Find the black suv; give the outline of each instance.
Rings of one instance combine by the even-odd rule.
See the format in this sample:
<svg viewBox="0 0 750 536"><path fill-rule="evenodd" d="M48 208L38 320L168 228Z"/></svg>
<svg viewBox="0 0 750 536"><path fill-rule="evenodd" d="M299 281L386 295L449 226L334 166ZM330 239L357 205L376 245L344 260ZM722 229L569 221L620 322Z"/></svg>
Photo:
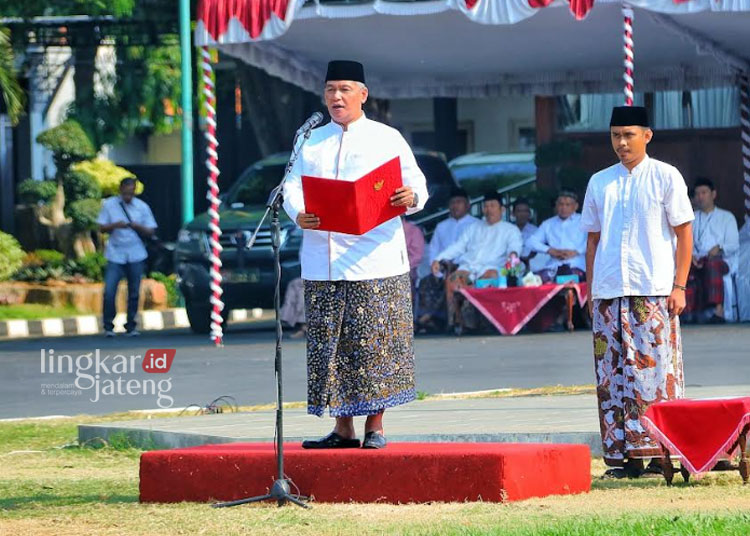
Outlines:
<svg viewBox="0 0 750 536"><path fill-rule="evenodd" d="M249 250L238 248L238 244L245 244L263 215L268 193L282 178L289 154L280 153L261 160L244 171L222 198L220 218L222 252L221 257L222 264L224 312L225 320L231 309L273 308L274 273L269 224L260 230L254 247ZM197 333L208 333L210 329L210 311L208 215L203 212L179 231L175 252L175 263L191 329ZM441 153L414 150L417 163L425 175L430 196L424 210L414 216L420 218L446 208L451 189L458 185ZM280 251L282 270L282 298L288 282L300 275L299 251L303 232L281 211L282 238Z"/></svg>

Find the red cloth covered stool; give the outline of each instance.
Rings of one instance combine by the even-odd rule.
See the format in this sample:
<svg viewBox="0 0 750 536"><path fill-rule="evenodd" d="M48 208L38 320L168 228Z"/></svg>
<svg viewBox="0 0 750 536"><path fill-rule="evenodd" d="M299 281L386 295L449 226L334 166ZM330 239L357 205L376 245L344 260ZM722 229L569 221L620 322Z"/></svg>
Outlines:
<svg viewBox="0 0 750 536"><path fill-rule="evenodd" d="M690 474L698 476L710 470L720 458L731 455L739 448L741 458L739 468L744 483L747 484L750 477L750 462L747 456L747 435L750 430L750 397L697 400L683 399L657 403L648 408L641 420L651 437L660 442L664 454L663 461L665 479L671 484L673 473L670 454L681 458L682 474L687 482Z"/></svg>

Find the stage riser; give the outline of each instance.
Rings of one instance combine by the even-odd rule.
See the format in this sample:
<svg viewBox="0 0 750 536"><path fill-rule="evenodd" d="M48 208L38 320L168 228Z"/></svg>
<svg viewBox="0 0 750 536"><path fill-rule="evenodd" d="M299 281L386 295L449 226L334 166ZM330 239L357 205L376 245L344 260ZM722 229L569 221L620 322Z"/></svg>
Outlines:
<svg viewBox="0 0 750 536"><path fill-rule="evenodd" d="M380 451L359 449L312 451L302 450L297 443L285 447L285 472L299 488L301 495L314 495L316 502L372 502L401 503L485 501L496 502L513 501L556 494L571 494L589 491L591 482L590 470L591 454L585 445L465 443L396 443ZM140 479L141 502L203 502L232 500L266 493L275 478L276 462L272 444L233 444L145 452L141 458Z"/></svg>

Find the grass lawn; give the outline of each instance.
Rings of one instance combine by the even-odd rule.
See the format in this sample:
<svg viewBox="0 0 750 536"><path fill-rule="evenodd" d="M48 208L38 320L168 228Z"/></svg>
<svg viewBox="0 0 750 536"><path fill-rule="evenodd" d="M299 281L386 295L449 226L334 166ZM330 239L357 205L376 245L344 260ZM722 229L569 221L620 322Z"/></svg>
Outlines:
<svg viewBox="0 0 750 536"><path fill-rule="evenodd" d="M309 511L290 506L279 509L271 503L216 510L204 504L138 504L138 462L141 451L119 443L102 448L80 447L75 444L76 424L124 418L119 415L106 418L97 417L0 422L0 535L20 535L222 535L252 535L283 534L294 536L334 534L339 535L534 535L551 536L618 535L629 536L674 535L745 536L750 534L750 486L742 486L739 473L712 473L700 481L685 485L678 474L674 488L667 488L661 479L621 481L594 481L592 492L578 496L552 497L508 504L468 503L418 505L352 504L314 504ZM605 468L599 460L593 460L592 475L599 476Z"/></svg>
<svg viewBox="0 0 750 536"><path fill-rule="evenodd" d="M85 314L93 314L79 311L73 307L55 307L47 305L37 304L18 304L14 305L0 305L0 320L13 320L17 319L32 320L47 318L58 318L75 316Z"/></svg>

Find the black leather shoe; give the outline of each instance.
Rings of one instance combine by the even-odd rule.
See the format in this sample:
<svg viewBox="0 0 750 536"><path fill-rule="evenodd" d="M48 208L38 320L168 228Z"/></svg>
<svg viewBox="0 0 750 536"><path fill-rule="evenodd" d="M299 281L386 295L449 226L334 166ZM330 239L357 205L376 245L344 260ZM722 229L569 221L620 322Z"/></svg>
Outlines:
<svg viewBox="0 0 750 536"><path fill-rule="evenodd" d="M348 448L360 448L360 439L347 439L334 432L332 432L325 437L315 440L304 440L302 443L302 447L306 449L325 449Z"/></svg>
<svg viewBox="0 0 750 536"><path fill-rule="evenodd" d="M383 448L388 444L383 434L376 431L366 432L362 448L369 449L378 449Z"/></svg>

